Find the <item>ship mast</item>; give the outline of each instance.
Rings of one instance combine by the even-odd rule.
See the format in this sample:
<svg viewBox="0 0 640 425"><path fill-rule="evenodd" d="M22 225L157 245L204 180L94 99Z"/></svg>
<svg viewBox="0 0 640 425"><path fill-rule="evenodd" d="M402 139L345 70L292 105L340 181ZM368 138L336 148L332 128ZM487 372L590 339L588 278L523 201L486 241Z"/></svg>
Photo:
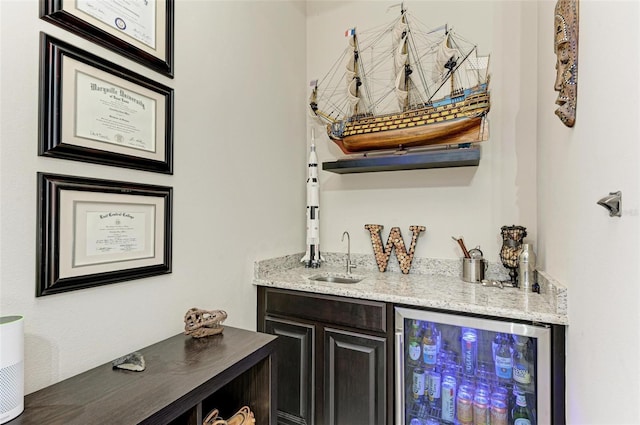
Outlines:
<svg viewBox="0 0 640 425"><path fill-rule="evenodd" d="M407 110L410 104L409 94L409 90L411 82L409 77L413 71L409 59L409 53L407 44L407 40L409 32L408 24L406 20L406 11L401 3L401 17L394 30L394 35L398 44L395 50L396 81L395 88L397 98L401 110Z"/></svg>
<svg viewBox="0 0 640 425"><path fill-rule="evenodd" d="M352 57L348 60L346 65L347 73L347 100L352 108L352 115L356 115L359 113L360 89L359 89L362 84L359 67L359 55L358 42L355 31L355 27L352 29L346 30L351 37L349 41L353 51Z"/></svg>
<svg viewBox="0 0 640 425"><path fill-rule="evenodd" d="M411 81L409 77L412 73L412 68L409 59L408 48L407 44L408 30L408 24L406 20L406 11L404 8L402 2L401 8L402 22L407 28L403 34L402 40L403 50L403 54L406 55L407 59L403 70L400 70L400 72L404 72L405 86L405 91L407 92L407 96L405 101L404 110L408 110L410 103L409 95L410 91L409 89L410 87Z"/></svg>
<svg viewBox="0 0 640 425"><path fill-rule="evenodd" d="M318 108L318 80L311 81L311 86L313 87L312 92L309 98L309 104L311 112L316 116L324 120L329 123L335 123L337 120L330 115L332 114L328 114Z"/></svg>

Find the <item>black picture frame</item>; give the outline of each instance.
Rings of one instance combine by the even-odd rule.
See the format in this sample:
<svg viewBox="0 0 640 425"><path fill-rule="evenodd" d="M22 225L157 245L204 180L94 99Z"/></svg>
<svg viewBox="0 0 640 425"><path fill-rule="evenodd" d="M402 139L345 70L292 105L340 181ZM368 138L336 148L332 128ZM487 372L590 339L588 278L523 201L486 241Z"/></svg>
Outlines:
<svg viewBox="0 0 640 425"><path fill-rule="evenodd" d="M37 272L36 297L43 296L170 273L172 272L172 206L173 188L163 186L53 174L38 172L37 251ZM90 255L84 255L90 248L100 247ZM94 221L99 222L94 231L88 231ZM133 219L138 220L135 225L130 224ZM129 221L121 224L120 219ZM106 223L100 223L106 216Z"/></svg>
<svg viewBox="0 0 640 425"><path fill-rule="evenodd" d="M175 7L174 0L149 0L162 7L156 9L156 19L162 28L157 30L160 34L157 41L165 48L146 48L144 44L117 27L108 25L79 10L74 2L66 2L62 0L40 0L40 17L44 20L67 30L143 65L170 78L174 77L174 11Z"/></svg>
<svg viewBox="0 0 640 425"><path fill-rule="evenodd" d="M40 79L39 144L38 155L43 156L115 166L168 174L173 174L173 134L174 90L169 87L103 59L44 33L40 33ZM115 87L126 85L133 88L132 93L143 92L151 96L155 107L153 117L153 146L148 150L139 149L133 146L104 143L101 140L75 134L78 117L76 94L78 84L68 78L78 78L80 74L89 75ZM82 73L77 71L82 68Z"/></svg>

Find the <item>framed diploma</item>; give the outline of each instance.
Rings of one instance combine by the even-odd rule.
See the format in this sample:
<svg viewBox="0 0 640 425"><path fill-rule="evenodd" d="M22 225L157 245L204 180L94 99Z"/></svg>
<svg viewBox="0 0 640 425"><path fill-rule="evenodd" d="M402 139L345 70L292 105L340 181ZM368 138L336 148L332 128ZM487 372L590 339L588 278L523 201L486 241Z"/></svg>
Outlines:
<svg viewBox="0 0 640 425"><path fill-rule="evenodd" d="M40 0L40 12L41 18L144 65L173 79L174 19L174 0Z"/></svg>
<svg viewBox="0 0 640 425"><path fill-rule="evenodd" d="M169 174L173 174L173 89L153 81L47 35L41 32L39 155L131 168Z"/></svg>
<svg viewBox="0 0 640 425"><path fill-rule="evenodd" d="M172 188L160 186L50 174L38 173L38 203L37 284L36 295L41 296L157 275L171 273L172 247Z"/></svg>

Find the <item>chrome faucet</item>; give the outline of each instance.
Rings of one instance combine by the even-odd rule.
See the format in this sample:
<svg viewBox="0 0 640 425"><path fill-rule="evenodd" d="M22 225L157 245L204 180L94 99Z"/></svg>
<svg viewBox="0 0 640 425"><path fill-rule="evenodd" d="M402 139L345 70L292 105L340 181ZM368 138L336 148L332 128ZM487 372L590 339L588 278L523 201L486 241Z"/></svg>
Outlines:
<svg viewBox="0 0 640 425"><path fill-rule="evenodd" d="M346 268L347 274L351 274L351 269L358 267L350 261L350 236L348 232L344 231L342 235L342 241L344 241L345 234L347 236L347 240L348 244L347 253Z"/></svg>

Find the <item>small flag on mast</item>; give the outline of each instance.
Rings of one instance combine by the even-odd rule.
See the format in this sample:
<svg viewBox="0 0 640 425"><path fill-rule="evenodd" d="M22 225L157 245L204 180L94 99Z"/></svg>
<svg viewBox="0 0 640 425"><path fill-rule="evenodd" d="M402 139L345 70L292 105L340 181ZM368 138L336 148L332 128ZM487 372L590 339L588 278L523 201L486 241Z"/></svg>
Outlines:
<svg viewBox="0 0 640 425"><path fill-rule="evenodd" d="M355 34L355 28L351 28L345 31L345 37L352 36L356 35Z"/></svg>
<svg viewBox="0 0 640 425"><path fill-rule="evenodd" d="M318 81L316 78L315 80L311 80L310 82L310 86L313 87L317 86L318 82Z"/></svg>

